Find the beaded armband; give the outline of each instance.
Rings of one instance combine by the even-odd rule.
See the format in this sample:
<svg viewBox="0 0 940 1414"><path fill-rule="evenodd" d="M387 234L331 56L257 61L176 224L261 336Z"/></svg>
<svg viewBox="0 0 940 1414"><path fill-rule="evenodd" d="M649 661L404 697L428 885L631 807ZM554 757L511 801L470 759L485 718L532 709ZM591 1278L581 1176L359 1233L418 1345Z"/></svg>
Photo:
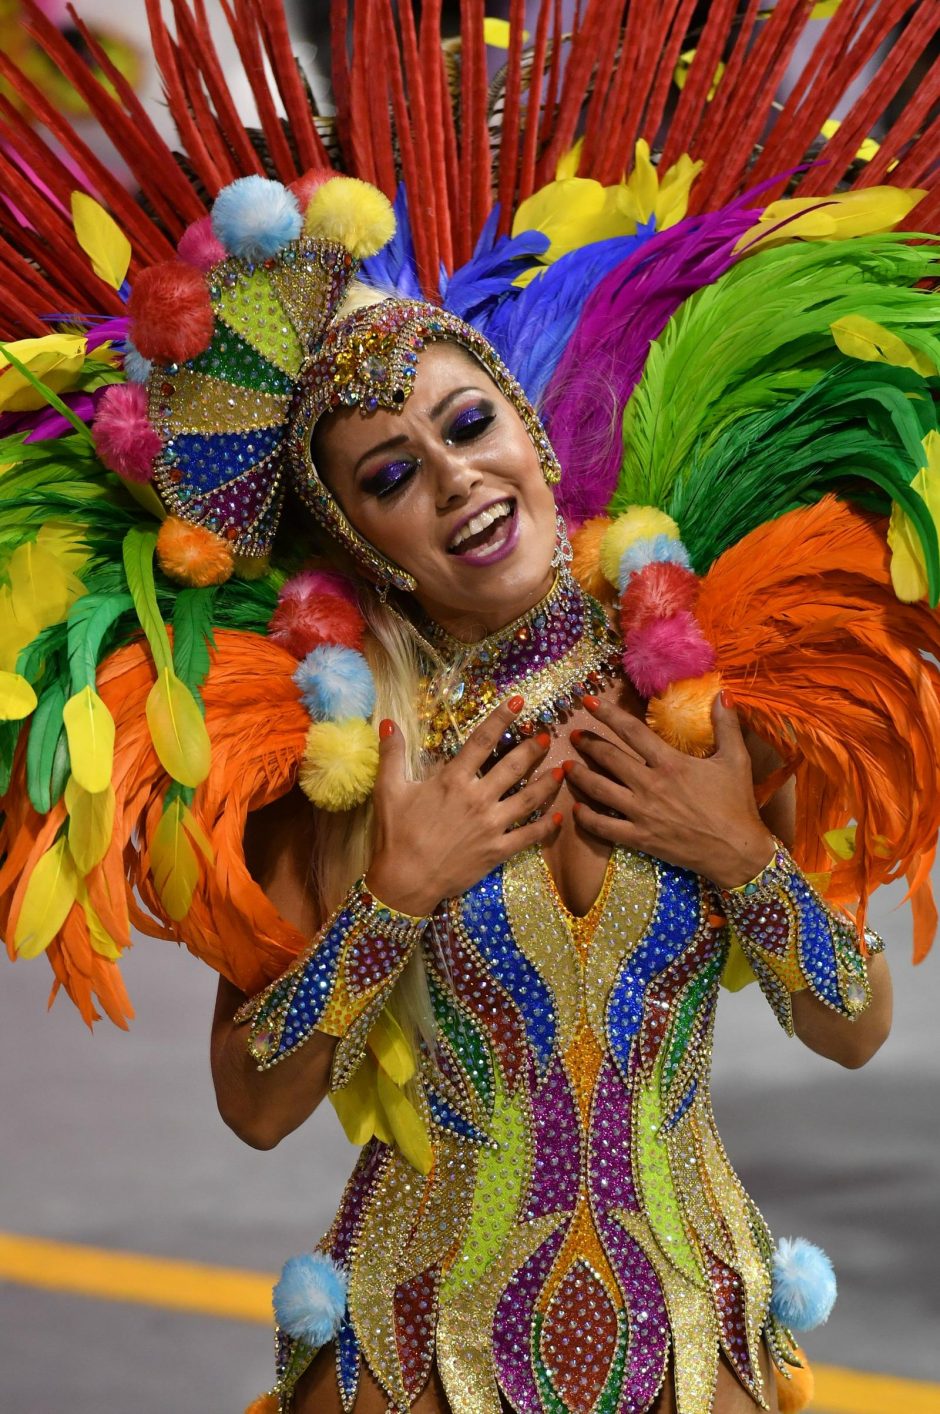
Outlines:
<svg viewBox="0 0 940 1414"><path fill-rule="evenodd" d="M249 1022L248 1050L263 1072L304 1046L315 1030L339 1038L332 1066L331 1089L341 1088L360 1065L370 1030L430 920L402 913L376 900L360 878L307 950L284 974L236 1012L235 1022Z"/></svg>
<svg viewBox="0 0 940 1414"><path fill-rule="evenodd" d="M789 1035L793 1034L791 994L807 988L824 1004L851 1020L867 1009L872 998L865 959L859 951L857 933L851 922L834 911L812 886L779 840L772 859L756 878L737 888L720 891L723 907L730 926L780 1022ZM869 953L883 950L883 941L866 928L865 939Z"/></svg>

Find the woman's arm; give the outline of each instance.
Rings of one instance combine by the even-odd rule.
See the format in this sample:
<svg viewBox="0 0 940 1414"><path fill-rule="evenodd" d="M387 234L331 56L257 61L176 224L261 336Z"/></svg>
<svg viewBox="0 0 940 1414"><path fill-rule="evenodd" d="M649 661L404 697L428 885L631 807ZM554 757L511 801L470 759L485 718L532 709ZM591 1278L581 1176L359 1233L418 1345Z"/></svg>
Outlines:
<svg viewBox="0 0 940 1414"><path fill-rule="evenodd" d="M218 1106L223 1120L243 1141L258 1149L270 1149L307 1119L326 1093L336 1039L317 1033L304 1047L270 1070L261 1073L247 1048L248 1025L234 1023L235 1012L248 998L225 979L220 977L211 1037L211 1065ZM312 907L308 882L312 843L312 807L298 789L271 805L249 815L244 844L248 870L283 917L306 936L313 936L321 924Z"/></svg>
<svg viewBox="0 0 940 1414"><path fill-rule="evenodd" d="M865 1064L879 1049L889 1035L892 1018L892 986L885 954L872 954L868 960L868 974L872 997L869 1007L852 1021L843 1017L822 1002L808 989L793 993L791 1000L794 1031L801 1041L812 1050L848 1068L857 1068ZM792 845L795 834L795 787L792 779L773 795L760 812L764 823L789 849ZM755 784L762 780L781 764L775 752L759 738L749 733L745 739L751 758Z"/></svg>

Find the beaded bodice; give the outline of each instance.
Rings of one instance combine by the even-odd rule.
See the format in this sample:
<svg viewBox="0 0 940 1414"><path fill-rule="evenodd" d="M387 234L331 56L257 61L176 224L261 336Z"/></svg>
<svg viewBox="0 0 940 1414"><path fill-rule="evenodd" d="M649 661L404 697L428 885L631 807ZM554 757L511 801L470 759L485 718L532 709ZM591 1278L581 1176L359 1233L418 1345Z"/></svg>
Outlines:
<svg viewBox="0 0 940 1414"><path fill-rule="evenodd" d="M619 849L612 856L600 895L586 918L573 917L562 905L541 854L529 850L497 870L436 916L423 948L439 1035L437 1055L425 1055L418 1100L430 1122L435 1159L422 1177L395 1148L374 1140L365 1148L323 1247L348 1273L348 1310L336 1343L343 1407L352 1409L361 1357L399 1410L414 1402L436 1360L454 1414L500 1414L500 1391L515 1411L647 1411L661 1387L672 1355L680 1414L705 1414L711 1407L720 1349L756 1399L763 1398L757 1352L761 1331L780 1342L786 1337L768 1318L770 1246L765 1225L731 1169L715 1129L707 1088L714 1006L728 945L710 886L692 874Z"/></svg>

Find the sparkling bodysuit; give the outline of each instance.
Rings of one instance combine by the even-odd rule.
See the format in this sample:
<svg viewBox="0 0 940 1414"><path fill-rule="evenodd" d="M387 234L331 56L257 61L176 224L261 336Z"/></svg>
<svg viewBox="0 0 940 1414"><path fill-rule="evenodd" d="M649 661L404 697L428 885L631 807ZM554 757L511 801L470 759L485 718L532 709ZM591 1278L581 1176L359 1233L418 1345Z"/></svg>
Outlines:
<svg viewBox="0 0 940 1414"><path fill-rule="evenodd" d="M430 1174L422 1177L396 1148L375 1139L364 1149L322 1248L348 1273L348 1309L337 1338L337 1369L343 1405L352 1409L362 1358L397 1408L408 1409L423 1388L436 1359L454 1414L499 1414L501 1390L513 1409L527 1412L646 1411L662 1386L671 1352L680 1414L704 1414L711 1409L720 1350L757 1401L763 1402L757 1346L763 1334L782 1357L790 1339L768 1314L771 1248L766 1226L729 1165L715 1127L708 1087L714 1008L729 942L712 887L693 874L618 848L611 857L602 891L588 915L576 918L564 908L540 852L528 851L489 875L460 899L438 910L421 943L439 1031L438 1055L424 1057L419 1102L430 1120L434 1157ZM280 1354L281 1387L292 1387L312 1352L282 1336ZM357 967L375 946L356 940ZM378 971L389 969L389 948L383 949ZM342 915L331 932L349 934ZM319 950L336 949L328 932Z"/></svg>

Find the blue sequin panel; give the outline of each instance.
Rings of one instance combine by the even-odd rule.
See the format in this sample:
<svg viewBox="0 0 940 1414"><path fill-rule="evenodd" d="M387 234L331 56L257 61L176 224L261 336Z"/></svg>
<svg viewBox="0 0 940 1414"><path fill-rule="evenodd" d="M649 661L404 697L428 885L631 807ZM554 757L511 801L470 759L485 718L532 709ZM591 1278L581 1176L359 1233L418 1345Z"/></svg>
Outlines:
<svg viewBox="0 0 940 1414"><path fill-rule="evenodd" d="M832 934L832 921L815 896L808 883L795 872L790 875L788 889L797 906L799 914L799 950L802 967L818 995L840 1011L845 1009L838 985L835 946Z"/></svg>
<svg viewBox="0 0 940 1414"><path fill-rule="evenodd" d="M343 1321L337 1333L337 1372L346 1407L351 1407L355 1398L359 1374L360 1344L348 1316Z"/></svg>
<svg viewBox="0 0 940 1414"><path fill-rule="evenodd" d="M304 969L300 982L291 1000L284 1029L278 1051L289 1050L307 1037L314 1028L324 1010L333 986L337 960L342 946L355 921L347 910L338 916L329 932ZM294 985L294 978L289 978L288 985Z"/></svg>
<svg viewBox="0 0 940 1414"><path fill-rule="evenodd" d="M541 1068L547 1065L555 1044L556 1022L551 994L533 966L515 941L506 913L502 890L502 873L497 868L466 893L461 901L462 918L465 926L486 964L519 1008L530 1044Z"/></svg>
<svg viewBox="0 0 940 1414"><path fill-rule="evenodd" d="M691 941L698 927L700 912L700 884L696 874L657 863L658 883L658 899L646 935L624 964L611 992L607 1010L607 1031L612 1053L623 1076L627 1077L630 1045L642 1022L645 990L651 979L671 964Z"/></svg>
<svg viewBox="0 0 940 1414"><path fill-rule="evenodd" d="M698 1081L696 1077L690 1084L674 1112L667 1117L663 1126L666 1131L671 1130L688 1110L697 1092Z"/></svg>
<svg viewBox="0 0 940 1414"><path fill-rule="evenodd" d="M432 1120L439 1128L476 1143L484 1144L488 1142L488 1136L473 1125L436 1092L429 1088L427 1094L429 1109Z"/></svg>
<svg viewBox="0 0 940 1414"><path fill-rule="evenodd" d="M194 495L214 490L228 483L277 449L285 436L286 424L273 427L254 429L248 432L211 434L177 433L166 446L166 455L184 474L183 489L191 486Z"/></svg>

